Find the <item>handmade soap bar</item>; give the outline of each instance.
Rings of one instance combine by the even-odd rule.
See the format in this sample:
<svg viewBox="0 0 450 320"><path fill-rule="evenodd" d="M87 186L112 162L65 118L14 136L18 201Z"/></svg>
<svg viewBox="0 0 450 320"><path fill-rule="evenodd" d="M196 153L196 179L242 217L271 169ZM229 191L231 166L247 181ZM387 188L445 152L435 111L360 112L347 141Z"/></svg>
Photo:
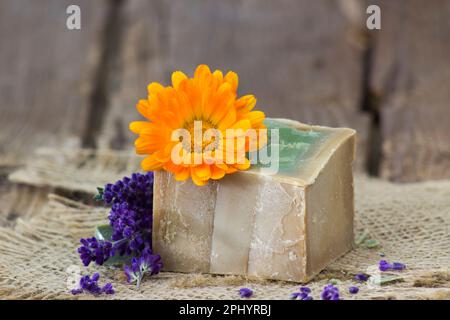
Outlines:
<svg viewBox="0 0 450 320"><path fill-rule="evenodd" d="M254 277L301 282L306 282L330 263L352 248L354 211L352 165L355 153L355 131L351 129L312 126L285 119L267 119L265 123L269 129L279 129L279 169L276 174L267 175L263 165L255 165L249 170L228 175L218 181L213 181L202 187L195 186L191 181L177 182L169 173L161 171L155 173L153 241L154 251L161 254L166 271L214 273L221 274L240 274Z"/></svg>

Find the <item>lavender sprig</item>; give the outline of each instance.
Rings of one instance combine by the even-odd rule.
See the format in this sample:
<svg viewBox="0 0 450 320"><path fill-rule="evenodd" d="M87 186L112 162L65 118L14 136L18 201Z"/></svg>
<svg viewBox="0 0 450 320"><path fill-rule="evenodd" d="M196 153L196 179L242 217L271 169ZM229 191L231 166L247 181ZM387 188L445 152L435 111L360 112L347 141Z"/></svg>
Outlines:
<svg viewBox="0 0 450 320"><path fill-rule="evenodd" d="M369 275L361 273L356 275L355 275L354 279L359 282L365 282L369 279Z"/></svg>
<svg viewBox="0 0 450 320"><path fill-rule="evenodd" d="M339 289L333 285L332 284L328 284L330 285L325 286L321 294L321 299L324 300L340 300L339 291Z"/></svg>
<svg viewBox="0 0 450 320"><path fill-rule="evenodd" d="M300 290L301 291L292 293L290 296L291 299L302 300L313 300L313 298L314 297L310 296L311 290L309 287L300 287Z"/></svg>
<svg viewBox="0 0 450 320"><path fill-rule="evenodd" d="M103 293L108 294L114 294L114 290L112 284L108 283L101 287L98 285L98 281L100 277L99 273L94 273L91 278L89 275L85 275L81 278L79 283L79 287L70 291L74 295L80 294L84 292L93 294L94 295L99 295Z"/></svg>
<svg viewBox="0 0 450 320"><path fill-rule="evenodd" d="M90 238L80 239L81 246L77 250L80 255L80 259L81 259L84 266L88 266L94 260L96 264L101 265L108 260L111 255L112 251L112 244L107 241L98 240L94 237Z"/></svg>
<svg viewBox="0 0 450 320"><path fill-rule="evenodd" d="M152 244L151 240L152 224L153 186L153 172L145 174L134 173L130 178L126 177L112 184L108 184L103 188L98 188L99 193L96 199L102 199L107 205L111 205L109 216L110 225L112 229L111 241L105 241L94 238L80 239L82 246L77 250L84 265L88 266L93 260L96 264L101 265L115 254L140 257L147 248L151 248Z"/></svg>
<svg viewBox="0 0 450 320"><path fill-rule="evenodd" d="M118 243L114 245L114 250L117 250L120 255L135 255L139 256L144 249L152 246L151 240L152 222L153 188L153 173L149 172L145 174L134 173L130 178L126 177L113 184L107 184L104 189L102 194L104 202L112 206L109 215L110 224L113 229L112 240Z"/></svg>
<svg viewBox="0 0 450 320"><path fill-rule="evenodd" d="M108 218L112 232L107 237L80 239L82 246L77 250L83 263L86 267L93 261L100 265L117 254L132 257L131 265L123 267L129 283L135 283L139 287L145 275L153 275L159 273L162 267L161 256L153 255L151 250L152 244L152 236L153 176L153 172L145 174L134 173L130 178L126 177L112 184L108 184L103 188L98 188L98 194L95 199L104 201L104 203L111 206ZM106 293L111 295L115 291L110 283L101 288L97 285L99 274L94 274L92 278L85 276L80 280L80 288L73 290L72 294L78 294L85 291L95 294ZM103 238L110 240L106 242Z"/></svg>
<svg viewBox="0 0 450 320"><path fill-rule="evenodd" d="M406 269L406 265L402 263L396 262L392 263L392 264L387 262L386 260L380 260L379 263L379 270L382 271L395 270L397 271Z"/></svg>
<svg viewBox="0 0 450 320"><path fill-rule="evenodd" d="M349 286L349 293L352 294L357 294L359 292L359 288L355 286L351 286L350 288Z"/></svg>
<svg viewBox="0 0 450 320"><path fill-rule="evenodd" d="M247 288L243 287L245 288L240 288L238 292L241 298L250 298L253 294L253 290L249 288Z"/></svg>
<svg viewBox="0 0 450 320"><path fill-rule="evenodd" d="M160 255L154 255L147 249L145 253L141 257L137 258L133 258L130 266L125 266L124 269L125 274L129 283L136 283L136 286L139 288L143 278L147 274L151 276L159 273L163 265L161 259Z"/></svg>

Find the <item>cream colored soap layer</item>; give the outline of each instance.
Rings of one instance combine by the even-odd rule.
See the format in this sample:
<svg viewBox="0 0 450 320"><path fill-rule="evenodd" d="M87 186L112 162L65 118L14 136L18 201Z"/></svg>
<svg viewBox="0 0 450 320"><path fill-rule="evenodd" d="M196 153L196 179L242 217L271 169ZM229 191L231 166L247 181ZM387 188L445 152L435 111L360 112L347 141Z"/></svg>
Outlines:
<svg viewBox="0 0 450 320"><path fill-rule="evenodd" d="M247 274L250 245L252 238L256 213L255 203L257 202L259 190L258 178L247 175L239 175L230 179L222 179L219 184L216 200L214 223L212 239L211 268L211 273L234 274Z"/></svg>
<svg viewBox="0 0 450 320"><path fill-rule="evenodd" d="M257 210L250 250L248 275L256 277L294 281L306 281L305 217L305 209L304 188L275 181L270 177L262 177L262 181L258 199L255 205Z"/></svg>
<svg viewBox="0 0 450 320"><path fill-rule="evenodd" d="M207 186L197 187L191 181L177 182L166 172L155 172L153 245L156 252L162 255L165 270L172 271L229 274L241 274L254 277L301 282L306 282L319 272L329 263L351 249L353 238L353 190L352 163L354 158L355 132L350 129L337 129L305 125L297 122L277 119L278 124L291 126L297 130L311 130L318 133L325 133L300 156L297 160L302 165L289 175L284 172L271 176L262 175L259 169L254 167L250 170L229 175L218 181L210 181Z"/></svg>
<svg viewBox="0 0 450 320"><path fill-rule="evenodd" d="M307 186L306 191L306 216L307 240L306 245L308 249L307 255L308 259L307 275L314 275L324 269L329 263L350 250L353 245L353 229L354 209L352 164L355 145L354 135L353 137L345 141L333 154L316 179L314 184Z"/></svg>
<svg viewBox="0 0 450 320"><path fill-rule="evenodd" d="M213 182L203 188L196 187L191 181L179 182L175 181L169 173L161 171L155 173L153 239L153 245L154 251L160 253L163 257L164 265L166 270L188 272L210 272L211 239L212 234L217 183Z"/></svg>

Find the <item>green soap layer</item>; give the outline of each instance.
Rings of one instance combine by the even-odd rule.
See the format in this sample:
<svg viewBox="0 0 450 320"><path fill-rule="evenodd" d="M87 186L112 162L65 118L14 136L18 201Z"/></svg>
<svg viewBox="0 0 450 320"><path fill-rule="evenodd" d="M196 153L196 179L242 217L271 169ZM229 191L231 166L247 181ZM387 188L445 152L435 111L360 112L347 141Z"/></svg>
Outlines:
<svg viewBox="0 0 450 320"><path fill-rule="evenodd" d="M327 140L330 135L329 132L306 130L299 129L282 122L272 119L266 119L264 122L268 129L268 143L263 152L267 152L267 154L271 156L272 134L271 129L278 129L279 135L279 141L278 145L279 149L279 173L286 175L295 174L298 172L298 168L304 163L311 160L320 146ZM270 163L266 165L259 162L253 166L256 168L270 167Z"/></svg>

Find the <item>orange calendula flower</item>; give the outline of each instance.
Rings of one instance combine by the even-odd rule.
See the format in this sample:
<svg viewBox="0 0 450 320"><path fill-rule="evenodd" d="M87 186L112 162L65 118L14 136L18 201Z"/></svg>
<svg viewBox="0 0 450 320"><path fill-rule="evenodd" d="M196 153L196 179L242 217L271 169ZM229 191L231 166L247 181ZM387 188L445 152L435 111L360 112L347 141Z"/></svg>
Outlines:
<svg viewBox="0 0 450 320"><path fill-rule="evenodd" d="M199 65L196 70L193 78L188 78L184 73L177 71L172 74L172 86L165 87L158 83L151 83L148 87L148 99L138 101L137 109L148 121L135 121L130 124L130 130L140 136L135 140L136 153L148 155L141 163L144 171L165 170L171 172L178 181L190 178L198 186L204 185L211 179L216 180L239 170L247 170L250 166L247 152L258 150L266 141L267 130L263 123L265 116L262 111L252 111L257 101L252 94L237 98L238 77L236 73L230 71L224 76L220 70L211 72L207 65Z"/></svg>

